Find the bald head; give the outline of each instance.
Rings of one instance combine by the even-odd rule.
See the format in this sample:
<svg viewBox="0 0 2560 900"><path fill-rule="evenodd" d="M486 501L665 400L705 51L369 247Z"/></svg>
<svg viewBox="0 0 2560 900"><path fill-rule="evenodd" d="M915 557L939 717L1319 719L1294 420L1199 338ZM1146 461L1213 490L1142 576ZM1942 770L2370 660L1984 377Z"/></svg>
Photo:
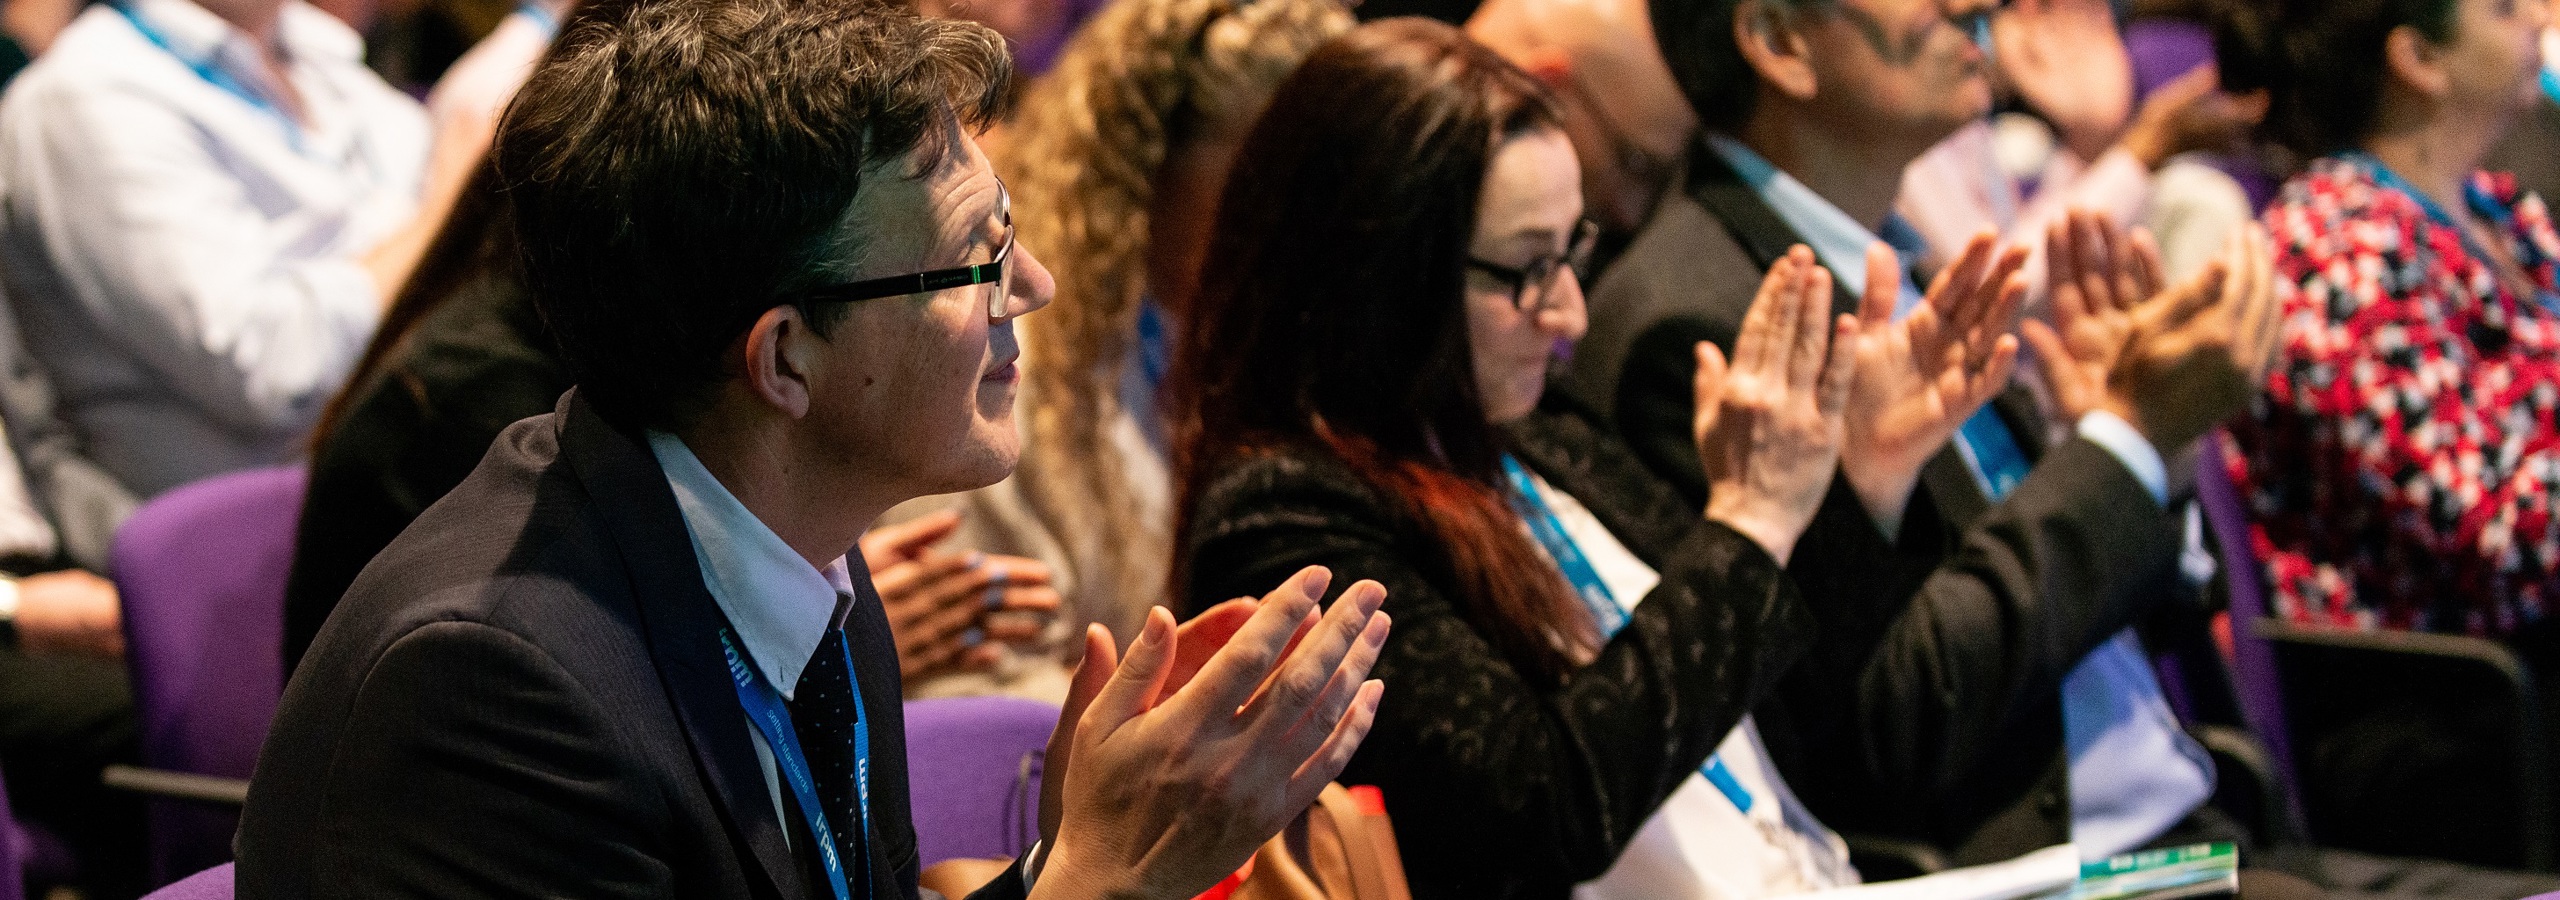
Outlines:
<svg viewBox="0 0 2560 900"><path fill-rule="evenodd" d="M1624 234L1639 228L1674 173L1698 122L1657 50L1644 0L1485 0L1465 27L1471 36L1550 86L1566 109L1566 129L1582 162L1587 207L1604 229Z"/></svg>

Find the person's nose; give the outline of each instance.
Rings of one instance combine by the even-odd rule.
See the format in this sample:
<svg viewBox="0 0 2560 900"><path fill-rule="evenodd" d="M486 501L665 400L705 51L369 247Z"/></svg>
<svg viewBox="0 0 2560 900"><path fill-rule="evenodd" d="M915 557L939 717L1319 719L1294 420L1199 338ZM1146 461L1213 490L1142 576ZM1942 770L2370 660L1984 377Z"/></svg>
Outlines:
<svg viewBox="0 0 2560 900"><path fill-rule="evenodd" d="M1053 301L1056 289L1055 277L1041 264L1029 246L1016 242L1010 263L1014 267L1008 292L1003 320L1007 321L1042 309Z"/></svg>

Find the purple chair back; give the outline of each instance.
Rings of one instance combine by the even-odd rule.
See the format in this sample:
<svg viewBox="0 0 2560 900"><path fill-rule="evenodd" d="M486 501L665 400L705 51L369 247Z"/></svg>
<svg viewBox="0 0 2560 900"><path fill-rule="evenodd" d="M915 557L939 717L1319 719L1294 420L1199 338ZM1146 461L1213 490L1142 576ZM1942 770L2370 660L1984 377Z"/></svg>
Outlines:
<svg viewBox="0 0 2560 900"><path fill-rule="evenodd" d="M112 574L121 591L144 763L147 767L231 778L248 778L281 696L282 598L307 474L299 466L232 473L176 488L146 503L119 531L111 558ZM237 811L171 801L155 801L149 813L151 882L157 884L228 861Z"/></svg>
<svg viewBox="0 0 2560 900"><path fill-rule="evenodd" d="M2257 623L2269 613L2263 566L2252 545L2246 507L2227 470L2223 433L2217 430L2198 443L2196 484L2197 498L2222 560L2222 569L2229 596L2229 616L2233 650L2232 676L2244 719L2265 745L2289 796L2298 796L2283 702L2282 685L2275 663L2273 647L2258 634Z"/></svg>
<svg viewBox="0 0 2560 900"><path fill-rule="evenodd" d="M232 900L235 892L234 867L228 862L166 886L147 895L143 900Z"/></svg>
<svg viewBox="0 0 2560 900"><path fill-rule="evenodd" d="M1058 706L1002 696L913 701L904 705L911 796L920 866L957 858L1011 858L1027 850L1039 837L1039 796L1046 745L1060 714Z"/></svg>

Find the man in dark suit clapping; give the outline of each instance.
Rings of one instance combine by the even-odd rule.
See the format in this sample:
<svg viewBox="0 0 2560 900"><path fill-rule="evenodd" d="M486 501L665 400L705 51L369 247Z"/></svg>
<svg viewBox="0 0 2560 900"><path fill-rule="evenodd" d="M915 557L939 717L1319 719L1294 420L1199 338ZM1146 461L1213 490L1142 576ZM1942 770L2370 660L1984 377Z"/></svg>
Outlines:
<svg viewBox="0 0 2560 900"><path fill-rule="evenodd" d="M854 545L865 526L896 501L993 483L1015 460L1013 319L1046 305L1054 286L1028 248L1013 246L1008 197L969 135L1005 94L1005 46L990 30L857 0L695 0L647 4L575 29L514 102L497 140L496 163L517 223L524 274L578 381L555 412L510 427L470 478L420 518L361 574L294 674L253 781L239 840L238 890L243 898L406 897L912 898L918 895L894 644ZM1320 621L1313 613L1327 574L1310 568L1261 601L1226 604L1179 630L1158 610L1121 661L1106 632L1094 631L1046 764L1042 843L979 896L1189 898L1235 869L1340 770L1370 725L1379 687L1365 678L1387 630L1375 584L1353 585Z"/></svg>

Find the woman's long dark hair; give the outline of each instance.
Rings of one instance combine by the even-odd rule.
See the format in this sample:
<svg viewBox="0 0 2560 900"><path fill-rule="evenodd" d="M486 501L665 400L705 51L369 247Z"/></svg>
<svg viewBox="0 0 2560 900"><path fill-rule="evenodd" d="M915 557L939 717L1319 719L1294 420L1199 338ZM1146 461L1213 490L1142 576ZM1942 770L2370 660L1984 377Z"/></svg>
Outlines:
<svg viewBox="0 0 2560 900"><path fill-rule="evenodd" d="M2261 131L2273 141L2308 158L2357 147L2379 121L2387 67L2384 58L2388 35L2401 26L2413 26L2430 42L2444 43L2456 39L2458 0L2227 0L2216 5L2216 50L2223 86L2231 91L2269 90L2270 107Z"/></svg>
<svg viewBox="0 0 2560 900"><path fill-rule="evenodd" d="M1554 104L1539 84L1451 26L1424 19L1388 19L1363 26L1318 48L1282 86L1237 156L1167 395L1173 421L1182 536L1208 480L1239 460L1288 445L1333 453L1395 504L1427 550L1426 570L1439 575L1478 630L1523 669L1557 679L1587 660L1599 637L1567 585L1528 541L1500 488L1501 437L1489 423L1474 384L1465 305L1465 265L1489 160L1500 141L1559 123ZM1174 575L1177 597L1190 565L1187 544L1178 539Z"/></svg>
<svg viewBox="0 0 2560 900"><path fill-rule="evenodd" d="M315 455L378 376L395 360L413 333L431 315L476 280L492 275L511 278L515 253L512 225L501 197L491 155L484 153L407 280L401 285L350 375L322 412L308 439ZM626 10L632 0L570 0L558 32L562 34Z"/></svg>

